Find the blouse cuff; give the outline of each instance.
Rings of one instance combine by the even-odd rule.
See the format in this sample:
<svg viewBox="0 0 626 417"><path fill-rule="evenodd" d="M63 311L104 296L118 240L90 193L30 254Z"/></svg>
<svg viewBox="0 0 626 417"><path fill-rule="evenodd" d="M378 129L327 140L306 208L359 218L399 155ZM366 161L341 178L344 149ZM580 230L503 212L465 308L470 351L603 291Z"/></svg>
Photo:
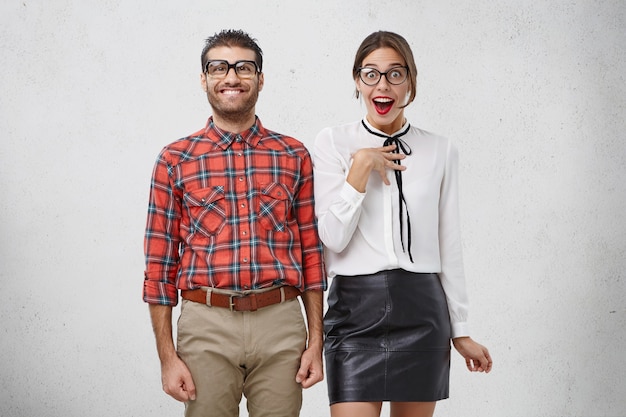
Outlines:
<svg viewBox="0 0 626 417"><path fill-rule="evenodd" d="M360 206L365 196L365 193L361 193L353 187L346 181L344 184L340 193L341 198L352 206Z"/></svg>
<svg viewBox="0 0 626 417"><path fill-rule="evenodd" d="M456 322L458 323L453 323L451 324L451 328L452 338L463 337L469 336L469 326L467 322Z"/></svg>

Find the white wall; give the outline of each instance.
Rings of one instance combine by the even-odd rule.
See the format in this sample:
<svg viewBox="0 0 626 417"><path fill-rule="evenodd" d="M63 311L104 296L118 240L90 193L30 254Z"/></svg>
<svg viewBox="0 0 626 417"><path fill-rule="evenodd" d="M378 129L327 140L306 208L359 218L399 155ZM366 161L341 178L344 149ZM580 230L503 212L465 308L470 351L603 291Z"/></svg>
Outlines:
<svg viewBox="0 0 626 417"><path fill-rule="evenodd" d="M0 179L0 415L4 417L57 416L181 416L183 406L162 393L158 362L146 307L141 298L143 274L142 238L152 162L163 145L202 127L211 110L199 85L199 57L204 38L223 28L242 28L258 39L265 53L266 84L256 110L267 127L299 137L308 146L322 127L357 119L366 112L352 96L351 63L359 42L374 29L396 30L410 40L420 69L418 98L407 113L412 123L455 139L461 151L463 233L475 338L490 348L496 363L491 375L468 374L456 352L453 358L450 399L439 404L437 416L625 416L626 332L625 273L626 242L625 47L626 8L621 0L595 1L412 1L229 1L5 0L0 4ZM306 390L303 417L328 416L325 384Z"/></svg>

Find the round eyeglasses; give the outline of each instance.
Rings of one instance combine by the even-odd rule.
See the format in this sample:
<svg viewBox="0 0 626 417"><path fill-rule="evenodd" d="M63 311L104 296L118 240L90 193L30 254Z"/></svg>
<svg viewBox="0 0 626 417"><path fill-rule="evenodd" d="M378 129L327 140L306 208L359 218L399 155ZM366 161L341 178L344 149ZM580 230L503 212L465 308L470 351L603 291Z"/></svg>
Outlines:
<svg viewBox="0 0 626 417"><path fill-rule="evenodd" d="M363 83L369 86L373 86L378 84L384 75L387 81L387 82L393 85L399 85L406 81L408 74L408 67L399 66L390 69L385 72L381 72L375 68L363 67L358 68L360 78Z"/></svg>
<svg viewBox="0 0 626 417"><path fill-rule="evenodd" d="M252 78L260 71L255 61L241 60L237 61L233 64L228 63L226 60L209 60L205 66L205 73L214 78L225 78L231 68L234 68L236 74L239 78L246 79Z"/></svg>

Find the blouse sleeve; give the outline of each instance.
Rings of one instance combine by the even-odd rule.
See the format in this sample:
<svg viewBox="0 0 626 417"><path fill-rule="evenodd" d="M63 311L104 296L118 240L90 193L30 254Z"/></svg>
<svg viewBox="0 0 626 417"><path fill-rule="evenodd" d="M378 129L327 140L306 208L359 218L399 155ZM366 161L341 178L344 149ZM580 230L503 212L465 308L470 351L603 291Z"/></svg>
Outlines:
<svg viewBox="0 0 626 417"><path fill-rule="evenodd" d="M350 167L350 155L341 155L334 143L331 128L326 128L319 133L315 140L313 158L314 165L316 214L318 218L319 235L326 248L331 251L339 253L348 245L357 226L365 193L360 193L345 181Z"/></svg>
<svg viewBox="0 0 626 417"><path fill-rule="evenodd" d="M458 193L458 152L454 144L448 143L446 165L441 188L439 211L440 218L439 228L441 267L440 279L446 295L452 328L452 337L469 336L469 331L467 320L469 306L466 288L462 255L462 244L460 234L460 223Z"/></svg>

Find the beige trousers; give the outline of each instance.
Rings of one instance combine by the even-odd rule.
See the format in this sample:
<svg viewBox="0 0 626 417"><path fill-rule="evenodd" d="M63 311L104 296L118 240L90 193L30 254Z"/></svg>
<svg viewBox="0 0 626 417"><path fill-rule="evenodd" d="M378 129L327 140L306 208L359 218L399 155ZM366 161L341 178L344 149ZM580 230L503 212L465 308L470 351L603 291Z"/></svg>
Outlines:
<svg viewBox="0 0 626 417"><path fill-rule="evenodd" d="M253 312L235 312L219 307L213 307L182 299L181 314L178 320L177 343L178 354L191 371L196 389L196 400L186 403L185 417L234 417L239 415L239 405L243 394L246 398L249 417L298 417L302 402L302 387L294 381L306 341L306 329L299 301L294 299L283 303L266 307Z"/></svg>

